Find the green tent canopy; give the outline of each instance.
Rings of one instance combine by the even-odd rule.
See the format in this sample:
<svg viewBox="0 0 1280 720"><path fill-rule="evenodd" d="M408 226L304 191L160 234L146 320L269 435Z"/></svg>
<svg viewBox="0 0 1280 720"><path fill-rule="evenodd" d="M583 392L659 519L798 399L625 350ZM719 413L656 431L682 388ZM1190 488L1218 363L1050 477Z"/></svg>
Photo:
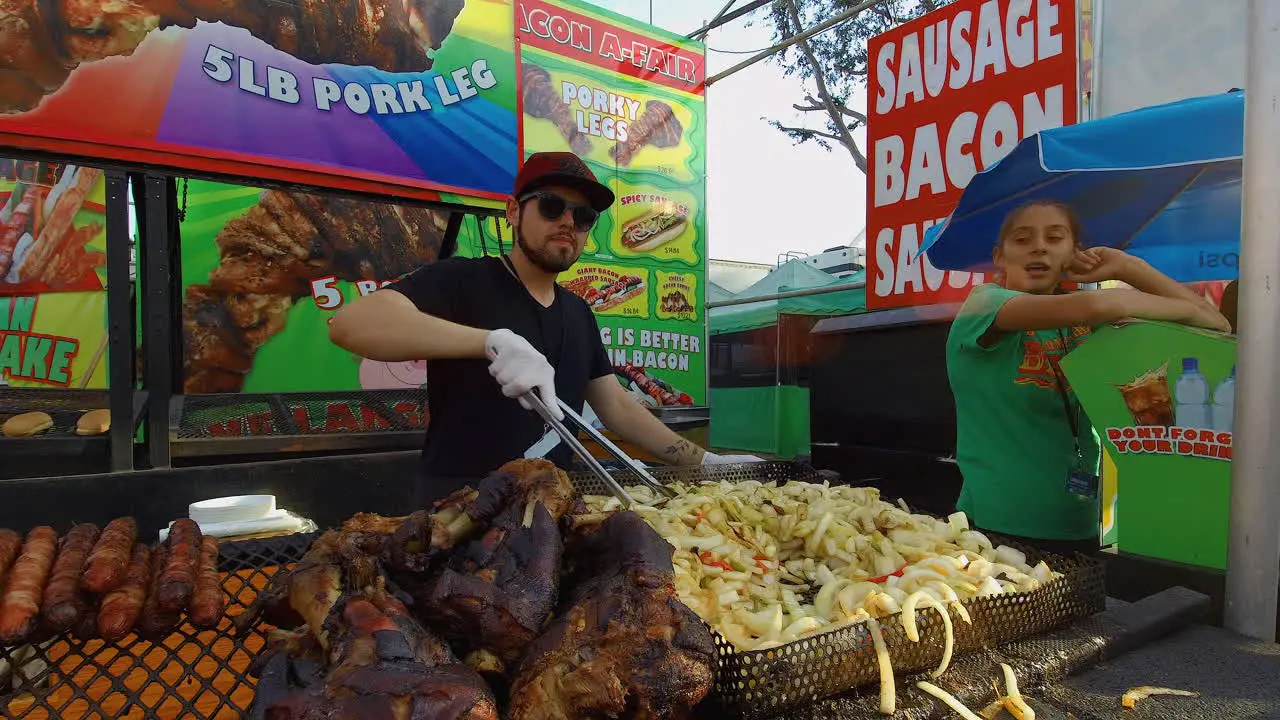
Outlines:
<svg viewBox="0 0 1280 720"><path fill-rule="evenodd" d="M727 300L733 297L733 293L721 286L713 282L708 281L706 292L706 302L711 303Z"/></svg>
<svg viewBox="0 0 1280 720"><path fill-rule="evenodd" d="M761 386L753 384L742 387L717 384L714 373L710 393L712 411L711 440L714 447L767 453L784 459L809 452L809 389L779 375L775 367L775 384ZM865 312L865 290L855 289L780 299L758 301L715 308L709 310L709 325L714 349L718 336L751 330L778 327L780 315L835 316ZM766 297L790 291L852 284L865 278L865 272L840 280L798 260L792 260L780 266L756 283L736 295L735 299ZM731 365L741 346L765 342L779 343L779 336L753 337L719 338L725 350L720 355ZM718 355L713 348L713 362Z"/></svg>
<svg viewBox="0 0 1280 720"><path fill-rule="evenodd" d="M713 308L709 312L709 329L711 335L738 332L777 325L778 314L789 314L819 316L837 316L865 311L865 289L854 289L776 300L770 300ZM836 285L844 285L862 280L865 276L864 271L847 278L838 279L798 260L791 260L777 268L759 281L735 295L734 300L773 295L785 292Z"/></svg>

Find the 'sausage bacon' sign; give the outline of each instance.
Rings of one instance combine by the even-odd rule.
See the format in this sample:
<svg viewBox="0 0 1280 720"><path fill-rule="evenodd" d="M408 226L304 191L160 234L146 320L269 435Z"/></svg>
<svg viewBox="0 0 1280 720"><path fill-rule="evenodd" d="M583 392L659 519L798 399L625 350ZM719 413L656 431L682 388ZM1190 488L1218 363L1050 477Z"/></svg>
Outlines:
<svg viewBox="0 0 1280 720"><path fill-rule="evenodd" d="M1077 45L1075 0L961 0L871 39L867 139L869 151L867 197L868 262L871 287L866 300L870 309L959 301L985 277L980 273L937 270L919 252L925 231L952 211L971 178L1009 153L1020 140L1044 129L1075 123L1077 116Z"/></svg>

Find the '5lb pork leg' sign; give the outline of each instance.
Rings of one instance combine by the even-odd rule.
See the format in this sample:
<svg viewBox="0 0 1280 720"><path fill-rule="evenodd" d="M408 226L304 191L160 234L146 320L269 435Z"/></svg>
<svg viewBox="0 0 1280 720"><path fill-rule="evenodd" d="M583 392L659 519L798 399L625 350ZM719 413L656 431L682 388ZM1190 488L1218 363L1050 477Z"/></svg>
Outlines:
<svg viewBox="0 0 1280 720"><path fill-rule="evenodd" d="M986 278L981 273L940 271L918 254L925 230L950 214L971 177L1001 159L1024 138L1044 129L1075 123L1077 118L1076 7L1074 0L961 0L870 40L870 62L868 136L870 152L867 212L868 263L871 286L866 303L872 309L959 301Z"/></svg>

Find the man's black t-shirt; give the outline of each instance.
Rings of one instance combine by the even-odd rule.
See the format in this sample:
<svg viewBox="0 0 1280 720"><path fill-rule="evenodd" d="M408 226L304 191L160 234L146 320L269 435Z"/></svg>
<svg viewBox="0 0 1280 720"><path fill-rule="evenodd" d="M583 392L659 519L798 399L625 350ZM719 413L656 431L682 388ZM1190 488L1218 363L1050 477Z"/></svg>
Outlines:
<svg viewBox="0 0 1280 720"><path fill-rule="evenodd" d="M602 344L596 319L584 300L557 285L553 305L543 308L498 257L475 259L452 258L421 267L388 287L408 297L421 312L460 324L487 330L505 328L523 337L555 367L556 396L581 413L588 381L611 374L612 368ZM429 423L422 459L426 499L438 497L479 478L508 461L519 457L547 431L540 417L506 396L489 373L487 359L429 360L427 372ZM562 465L569 459L563 443L549 458Z"/></svg>

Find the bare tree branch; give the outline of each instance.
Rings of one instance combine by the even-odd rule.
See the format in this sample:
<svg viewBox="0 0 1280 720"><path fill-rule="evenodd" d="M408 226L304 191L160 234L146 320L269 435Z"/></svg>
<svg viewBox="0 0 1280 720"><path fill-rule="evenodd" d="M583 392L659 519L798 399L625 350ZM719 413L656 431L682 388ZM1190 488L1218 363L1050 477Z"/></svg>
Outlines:
<svg viewBox="0 0 1280 720"><path fill-rule="evenodd" d="M841 138L833 134L807 128L786 126L779 123L774 125L777 129L790 134L799 135L805 135L817 138L825 138L837 142L841 142Z"/></svg>
<svg viewBox="0 0 1280 720"><path fill-rule="evenodd" d="M818 61L807 39L796 43L812 68L818 96L831 121L829 125L839 129L839 134L833 137L846 148L860 171L866 172L866 157L857 144L848 128L841 120L843 114L832 97L824 76L823 65ZM795 0L787 0L788 8L795 26L799 30L802 24Z"/></svg>
<svg viewBox="0 0 1280 720"><path fill-rule="evenodd" d="M953 0L881 0L878 4L827 31L792 45L770 60L780 66L784 76L801 79L804 88L803 101L792 104L793 111L807 114L805 119L822 117L826 122L813 124L817 129L789 126L772 119L769 124L798 143L811 142L832 151L837 143L844 148L859 169L866 173L867 161L853 134L869 122L865 107L852 101L868 83L870 59L866 43L873 37L948 4ZM794 37L804 30L852 7L858 0L773 0L766 21L772 25L775 42Z"/></svg>

